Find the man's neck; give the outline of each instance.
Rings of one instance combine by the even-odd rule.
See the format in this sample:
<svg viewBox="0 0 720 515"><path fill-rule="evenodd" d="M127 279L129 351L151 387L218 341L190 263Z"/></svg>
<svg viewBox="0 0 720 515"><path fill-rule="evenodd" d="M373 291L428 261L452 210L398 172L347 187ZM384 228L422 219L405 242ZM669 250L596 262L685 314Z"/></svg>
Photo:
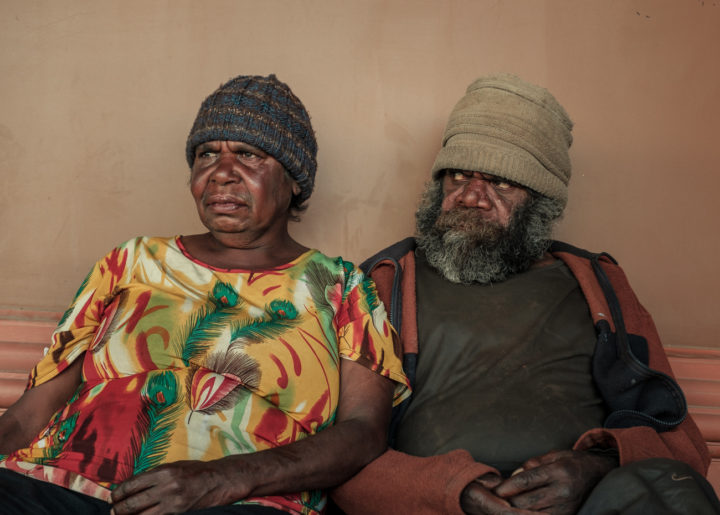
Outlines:
<svg viewBox="0 0 720 515"><path fill-rule="evenodd" d="M543 256L537 261L532 264L530 268L532 269L541 268L549 265L557 261L549 252L545 252Z"/></svg>

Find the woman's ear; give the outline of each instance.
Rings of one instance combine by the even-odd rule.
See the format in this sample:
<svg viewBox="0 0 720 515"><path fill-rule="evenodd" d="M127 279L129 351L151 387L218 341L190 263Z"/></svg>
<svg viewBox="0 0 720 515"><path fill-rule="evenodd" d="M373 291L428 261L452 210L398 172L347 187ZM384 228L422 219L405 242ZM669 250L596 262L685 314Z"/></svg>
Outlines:
<svg viewBox="0 0 720 515"><path fill-rule="evenodd" d="M302 191L300 187L297 182L298 181L293 180L292 183L292 192L294 196L298 196L301 192Z"/></svg>

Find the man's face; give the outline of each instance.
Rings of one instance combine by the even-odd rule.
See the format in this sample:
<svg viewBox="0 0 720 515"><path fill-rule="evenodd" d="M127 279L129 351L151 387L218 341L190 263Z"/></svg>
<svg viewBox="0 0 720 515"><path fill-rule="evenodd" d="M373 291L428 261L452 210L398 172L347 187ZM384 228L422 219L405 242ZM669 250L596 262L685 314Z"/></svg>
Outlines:
<svg viewBox="0 0 720 515"><path fill-rule="evenodd" d="M509 225L514 210L528 199L528 191L521 186L496 176L484 173L459 170L447 170L444 174L442 185L443 191L442 212L446 213L458 208L466 208L475 213L470 217L483 225L487 223L505 228Z"/></svg>
<svg viewBox="0 0 720 515"><path fill-rule="evenodd" d="M428 261L439 273L452 282L469 284L475 282L484 284L503 281L512 275L526 270L543 255L549 244L553 224L562 213L563 203L532 192L518 185L488 174L448 170L440 180L431 181L428 185L416 215L418 247L423 250Z"/></svg>

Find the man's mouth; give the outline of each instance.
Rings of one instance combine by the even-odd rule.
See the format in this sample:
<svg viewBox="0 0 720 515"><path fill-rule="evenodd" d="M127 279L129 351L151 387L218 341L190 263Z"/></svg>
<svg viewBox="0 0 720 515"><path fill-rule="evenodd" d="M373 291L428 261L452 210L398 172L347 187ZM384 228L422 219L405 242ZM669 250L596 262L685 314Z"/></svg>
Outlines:
<svg viewBox="0 0 720 515"><path fill-rule="evenodd" d="M503 229L503 225L495 219L492 213L487 213L474 208L457 208L441 212L434 225L440 229L466 232L495 231Z"/></svg>

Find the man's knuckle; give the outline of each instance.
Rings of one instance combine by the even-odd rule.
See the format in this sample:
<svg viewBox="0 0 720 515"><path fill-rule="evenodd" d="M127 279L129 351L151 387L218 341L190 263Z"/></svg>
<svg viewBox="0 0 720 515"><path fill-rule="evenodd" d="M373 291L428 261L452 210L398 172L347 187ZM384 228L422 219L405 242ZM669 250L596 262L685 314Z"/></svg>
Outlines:
<svg viewBox="0 0 720 515"><path fill-rule="evenodd" d="M516 480L520 487L524 488L523 489L528 487L534 479L536 475L535 471L532 471L516 476Z"/></svg>
<svg viewBox="0 0 720 515"><path fill-rule="evenodd" d="M570 499L573 493L573 489L567 484L560 484L556 489L556 493L557 497L565 500Z"/></svg>

